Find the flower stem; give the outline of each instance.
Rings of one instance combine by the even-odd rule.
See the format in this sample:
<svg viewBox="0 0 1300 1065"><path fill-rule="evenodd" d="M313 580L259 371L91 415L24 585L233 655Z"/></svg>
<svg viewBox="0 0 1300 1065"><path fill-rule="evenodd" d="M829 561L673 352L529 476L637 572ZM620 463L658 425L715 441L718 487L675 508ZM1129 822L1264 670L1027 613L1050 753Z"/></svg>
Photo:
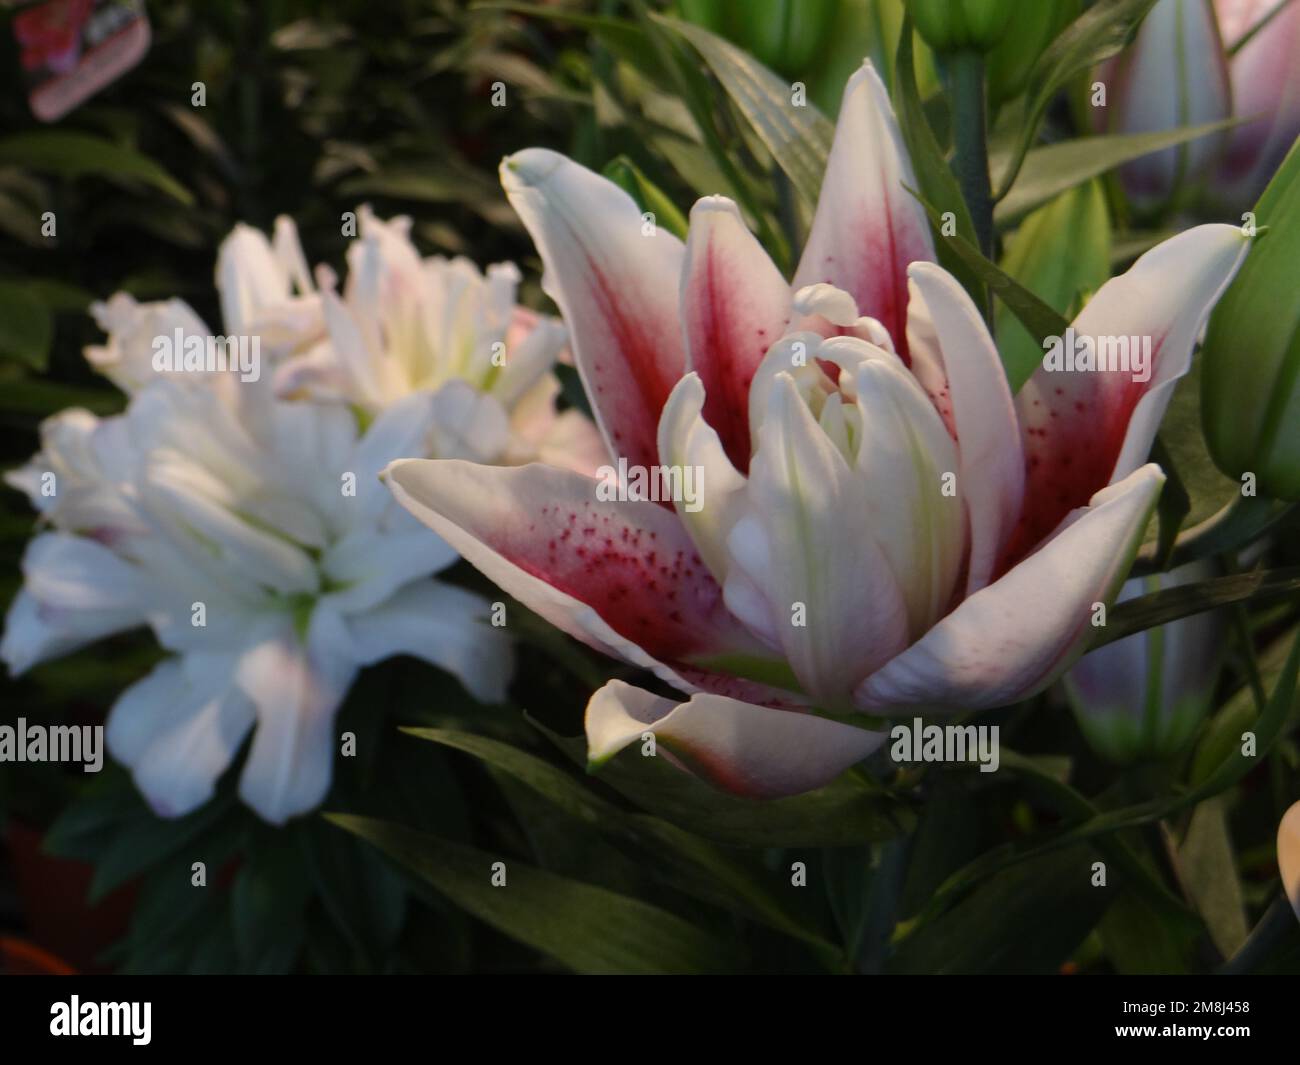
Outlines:
<svg viewBox="0 0 1300 1065"><path fill-rule="evenodd" d="M947 58L951 91L955 149L953 169L969 210L981 251L989 259L993 253L993 201L990 182L987 143L987 109L984 56L976 52L958 52Z"/></svg>

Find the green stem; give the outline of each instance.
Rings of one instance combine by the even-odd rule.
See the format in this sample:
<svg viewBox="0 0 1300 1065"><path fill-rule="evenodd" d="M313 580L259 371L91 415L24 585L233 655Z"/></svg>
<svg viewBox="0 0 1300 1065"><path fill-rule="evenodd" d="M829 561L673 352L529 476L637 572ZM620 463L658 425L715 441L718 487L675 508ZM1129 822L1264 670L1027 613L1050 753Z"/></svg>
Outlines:
<svg viewBox="0 0 1300 1065"><path fill-rule="evenodd" d="M975 52L960 52L947 57L952 102L955 152L952 166L970 213L981 252L991 260L993 253L993 200L990 182L987 143L987 107L984 56Z"/></svg>

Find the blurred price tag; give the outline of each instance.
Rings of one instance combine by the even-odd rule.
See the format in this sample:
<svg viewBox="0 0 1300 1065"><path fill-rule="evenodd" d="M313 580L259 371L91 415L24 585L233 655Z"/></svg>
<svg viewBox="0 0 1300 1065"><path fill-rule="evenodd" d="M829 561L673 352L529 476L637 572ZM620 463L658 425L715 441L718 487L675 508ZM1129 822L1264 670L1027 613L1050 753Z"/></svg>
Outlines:
<svg viewBox="0 0 1300 1065"><path fill-rule="evenodd" d="M20 60L29 84L29 101L33 114L43 122L53 122L131 69L142 59L150 43L150 26L141 0L44 0L22 6L13 19L13 31L20 50Z"/></svg>

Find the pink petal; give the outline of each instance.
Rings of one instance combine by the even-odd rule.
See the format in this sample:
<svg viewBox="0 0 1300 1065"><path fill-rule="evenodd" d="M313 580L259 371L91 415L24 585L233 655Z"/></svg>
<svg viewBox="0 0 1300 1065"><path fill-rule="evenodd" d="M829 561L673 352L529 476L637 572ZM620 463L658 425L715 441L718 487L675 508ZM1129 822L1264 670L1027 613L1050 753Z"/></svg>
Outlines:
<svg viewBox="0 0 1300 1065"><path fill-rule="evenodd" d="M698 373L705 390L704 420L717 431L728 457L739 471L747 472L750 455L750 437L747 414L750 382L767 349L782 336L791 313L791 290L758 241L746 227L734 203L724 197L714 196L701 199L692 208L680 297L690 369Z"/></svg>
<svg viewBox="0 0 1300 1065"><path fill-rule="evenodd" d="M537 464L513 468L482 466L458 460L402 460L390 465L384 475L397 500L504 590L567 633L597 649L653 671L684 691L693 688L676 670L676 664L697 663L713 655L761 653L761 647L727 614L720 591L675 513L649 501L598 501L597 480L569 471Z"/></svg>
<svg viewBox="0 0 1300 1065"><path fill-rule="evenodd" d="M1150 338L1151 353L1150 380L1141 383L1126 371L1050 371L1040 366L1016 397L1027 464L1024 512L1006 556L1012 561L1024 555L1052 531L1069 511L1084 504L1095 491L1128 475L1146 459L1176 380L1189 369L1192 348L1210 311L1238 268L1250 243L1236 226L1205 224L1183 232L1147 252L1126 273L1105 283L1072 325L1078 336Z"/></svg>
<svg viewBox="0 0 1300 1065"><path fill-rule="evenodd" d="M935 257L928 221L922 207L906 188L918 188L885 88L869 62L864 64L847 84L810 236L794 279L793 289L825 281L852 294L862 315L880 320L894 339L896 349L906 362L907 266L916 260L933 261Z"/></svg>
<svg viewBox="0 0 1300 1065"><path fill-rule="evenodd" d="M713 694L697 694L682 704L614 679L594 694L585 712L590 764L597 767L627 746L641 743L644 733L654 734L657 754L729 792L754 798L775 798L802 793L822 786L884 744L885 735L806 714L764 707Z"/></svg>
<svg viewBox="0 0 1300 1065"><path fill-rule="evenodd" d="M942 366L960 461L959 477L970 518L970 557L968 567L967 595L986 585L1020 514L1024 489L1024 461L1014 405L998 353L977 308L956 280L936 264L916 263L909 270L918 297L929 315L935 341L929 355ZM921 363L921 352L915 351L914 365Z"/></svg>
<svg viewBox="0 0 1300 1065"><path fill-rule="evenodd" d="M938 709L975 709L1008 704L1034 694L1070 666L1090 636L1094 604L1111 602L1120 589L1165 479L1154 464L1145 466L1120 483L1104 489L1057 536L994 583L973 594L918 641L863 682L854 694L860 708L876 711L903 706Z"/></svg>
<svg viewBox="0 0 1300 1065"><path fill-rule="evenodd" d="M669 393L685 368L678 295L684 248L677 238L658 226L647 232L635 202L614 184L556 152L530 148L504 159L500 167L501 181L509 199L533 237L546 268L542 285L560 308L571 333L576 364L611 452L639 465L654 465L658 416Z"/></svg>

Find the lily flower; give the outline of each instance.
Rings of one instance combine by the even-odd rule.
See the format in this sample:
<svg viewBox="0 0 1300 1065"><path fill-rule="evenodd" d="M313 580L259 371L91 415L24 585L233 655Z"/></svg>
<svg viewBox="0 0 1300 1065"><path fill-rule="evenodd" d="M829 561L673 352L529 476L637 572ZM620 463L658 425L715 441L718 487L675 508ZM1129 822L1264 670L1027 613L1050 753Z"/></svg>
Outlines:
<svg viewBox="0 0 1300 1065"><path fill-rule="evenodd" d="M429 454L448 413L436 392L414 391L383 407L363 424L347 404L288 401L274 396L270 375L245 380L231 370L155 374L148 358L154 337L205 336L208 328L179 301L144 306L119 296L98 310L113 332L88 357L132 392L124 414L101 419L83 410L66 410L43 423L41 453L5 479L30 497L47 528L32 540L23 559L24 584L7 615L0 656L13 675L111 634L147 625L168 654L150 674L119 696L107 719L106 742L160 816L181 816L203 804L250 734L252 738L239 783L240 796L266 820L277 824L315 807L328 792L336 746L335 716L360 669L396 654L414 655L451 673L481 702L501 702L513 668L513 650L503 628L491 626L488 600L430 577L455 562L457 553L398 507L376 476L397 455ZM255 330L273 314L283 323L305 313L311 295L291 295L271 269L258 274L242 255L226 258L218 275L229 331Z"/></svg>
<svg viewBox="0 0 1300 1065"><path fill-rule="evenodd" d="M710 196L695 204L685 245L663 229L644 228L635 203L613 184L555 152L530 148L503 161L502 180L545 262L544 284L568 322L578 369L611 452L630 467L702 470L702 505L609 498L606 482L539 465L500 469L459 461L399 460L385 471L395 498L500 586L573 637L646 670L687 697L682 701L614 680L594 694L585 712L590 761L597 765L650 732L669 759L730 791L769 798L817 788L882 745L885 735L838 719L996 707L1036 693L1069 667L1089 638L1094 607L1117 594L1165 478L1145 461L1174 380L1186 371L1198 329L1246 251L1237 227L1203 226L1166 241L1101 289L1073 324L1079 336L1150 337L1151 375L1041 369L1013 398L990 334L969 296L934 260L927 218L908 190L914 178L884 87L868 63L848 83L809 239L792 283L782 277L729 200Z"/></svg>
<svg viewBox="0 0 1300 1065"><path fill-rule="evenodd" d="M418 390L432 392L436 408L434 454L507 464L536 460L590 472L607 460L599 435L583 413L555 409L561 387L552 370L563 355L568 337L562 323L516 304L520 273L513 263L495 264L483 272L466 258L421 257L409 238L410 218L381 221L364 205L359 211L359 237L347 249L348 277L341 294L331 271L317 270L318 287L307 289L319 312L315 320L296 320L291 301L258 308L254 328L271 330L280 341L276 351L287 355L276 370L276 389L280 395L348 402L370 416ZM238 248L233 235L225 250L228 257L259 260L267 273L281 257L259 232L247 229Z"/></svg>

